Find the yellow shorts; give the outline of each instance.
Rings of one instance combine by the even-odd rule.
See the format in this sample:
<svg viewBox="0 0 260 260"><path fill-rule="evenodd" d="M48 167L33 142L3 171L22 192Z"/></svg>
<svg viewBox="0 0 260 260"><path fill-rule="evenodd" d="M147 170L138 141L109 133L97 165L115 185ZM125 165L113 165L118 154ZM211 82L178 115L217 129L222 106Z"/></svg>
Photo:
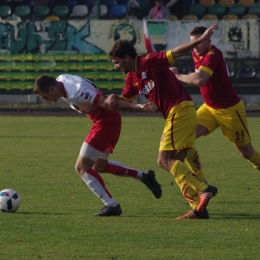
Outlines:
<svg viewBox="0 0 260 260"><path fill-rule="evenodd" d="M245 109L244 105L241 100L239 103L232 107L225 109L214 109L204 104L197 110L198 124L204 126L209 130L209 134L219 127L220 127L225 138L232 142L238 146L244 146L248 144L251 140L250 135L248 129L247 118Z"/></svg>
<svg viewBox="0 0 260 260"><path fill-rule="evenodd" d="M196 111L194 105L192 105L192 102L187 102L187 106L183 106L183 104L182 103L173 108L169 112L166 119L164 128L160 143L159 151L169 151L176 150L178 151L186 148L190 148L194 147L196 136L196 128L197 120ZM176 109L179 105L183 107L180 110Z"/></svg>

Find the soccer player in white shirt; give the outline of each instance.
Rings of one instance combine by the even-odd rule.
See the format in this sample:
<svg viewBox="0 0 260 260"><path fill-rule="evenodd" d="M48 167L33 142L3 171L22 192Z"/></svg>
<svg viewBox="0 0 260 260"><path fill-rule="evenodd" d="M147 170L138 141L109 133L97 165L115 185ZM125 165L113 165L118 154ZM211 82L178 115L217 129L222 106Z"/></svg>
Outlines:
<svg viewBox="0 0 260 260"><path fill-rule="evenodd" d="M120 205L114 199L106 188L103 180L99 173L107 172L119 176L125 176L132 177L143 182L151 191L158 200L161 196L161 189L160 184L156 181L154 172L151 170L144 172L126 166L118 162L108 160L109 155L113 152L120 135L121 127L121 117L118 111L106 109L105 104L106 96L89 80L75 75L63 74L56 79L52 76L46 75L41 76L36 80L33 92L46 102L51 101L56 102L61 98L71 106L76 111L84 114L94 122L91 129L83 143L78 156L75 167L77 172L94 194L101 199L105 206L97 213L93 216L119 216L122 212ZM122 101L118 101L115 109L119 110L124 109L153 111L152 105L146 104L133 104Z"/></svg>

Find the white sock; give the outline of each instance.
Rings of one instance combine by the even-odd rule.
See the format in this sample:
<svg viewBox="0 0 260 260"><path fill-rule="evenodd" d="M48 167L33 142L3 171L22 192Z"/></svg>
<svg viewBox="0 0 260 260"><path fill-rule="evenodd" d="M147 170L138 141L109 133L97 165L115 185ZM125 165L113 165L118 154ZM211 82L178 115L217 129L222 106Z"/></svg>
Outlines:
<svg viewBox="0 0 260 260"><path fill-rule="evenodd" d="M97 172L96 173L93 169L89 169L90 174L86 171L81 177L83 180L95 195L101 199L103 203L107 206L111 206L116 207L118 203L112 198L110 194L105 187L102 179L101 176L99 176ZM94 175L93 173L94 171Z"/></svg>

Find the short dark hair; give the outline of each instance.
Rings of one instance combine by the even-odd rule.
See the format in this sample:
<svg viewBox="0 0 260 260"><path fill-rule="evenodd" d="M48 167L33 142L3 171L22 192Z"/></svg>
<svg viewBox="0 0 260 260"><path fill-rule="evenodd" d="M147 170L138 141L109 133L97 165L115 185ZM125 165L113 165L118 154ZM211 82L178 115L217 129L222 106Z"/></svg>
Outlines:
<svg viewBox="0 0 260 260"><path fill-rule="evenodd" d="M132 58L136 58L137 54L137 53L134 47L129 41L125 40L117 40L109 53L109 54L110 59L112 57L125 58L126 55L128 55Z"/></svg>
<svg viewBox="0 0 260 260"><path fill-rule="evenodd" d="M33 91L34 94L38 94L40 92L45 93L49 93L49 88L57 84L57 83L56 79L52 76L48 75L42 75L36 79L35 84Z"/></svg>
<svg viewBox="0 0 260 260"><path fill-rule="evenodd" d="M197 26L195 27L194 27L190 33L190 36L196 36L201 35L208 29L206 27L202 26Z"/></svg>

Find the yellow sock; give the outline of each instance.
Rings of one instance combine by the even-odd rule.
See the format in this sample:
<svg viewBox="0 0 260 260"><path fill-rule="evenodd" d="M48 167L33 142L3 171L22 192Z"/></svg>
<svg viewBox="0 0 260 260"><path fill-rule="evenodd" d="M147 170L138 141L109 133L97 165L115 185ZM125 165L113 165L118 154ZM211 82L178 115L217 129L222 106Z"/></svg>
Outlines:
<svg viewBox="0 0 260 260"><path fill-rule="evenodd" d="M183 195L190 205L192 209L196 209L198 207L200 200L198 194L199 193L190 187L186 185L184 185L184 188L183 186L182 191Z"/></svg>
<svg viewBox="0 0 260 260"><path fill-rule="evenodd" d="M200 160L199 155L195 147L194 148L190 148L186 150L186 155L185 162L191 171L197 175L200 179L206 182L206 178L204 176Z"/></svg>
<svg viewBox="0 0 260 260"><path fill-rule="evenodd" d="M249 161L253 164L254 168L260 172L260 154L255 150L253 155L252 156L248 161Z"/></svg>
<svg viewBox="0 0 260 260"><path fill-rule="evenodd" d="M199 199L195 194L206 189L208 187L206 183L202 180L198 178L195 174L192 173L186 164L178 160L176 160L170 170L170 172L174 177L177 184L180 188L183 195L188 201L192 208L196 208Z"/></svg>

